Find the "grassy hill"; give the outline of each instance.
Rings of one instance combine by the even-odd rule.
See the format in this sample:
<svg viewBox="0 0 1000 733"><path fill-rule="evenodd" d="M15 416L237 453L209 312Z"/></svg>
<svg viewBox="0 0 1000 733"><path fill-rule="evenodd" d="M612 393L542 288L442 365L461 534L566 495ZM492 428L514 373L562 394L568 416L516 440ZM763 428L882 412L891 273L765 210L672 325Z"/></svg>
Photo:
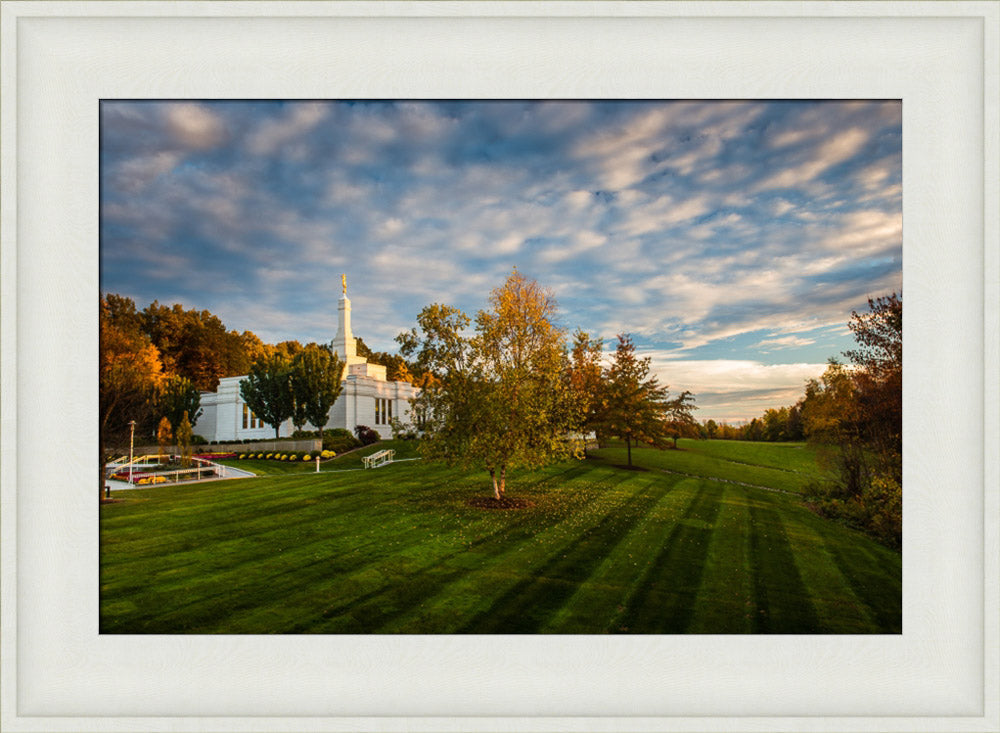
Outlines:
<svg viewBox="0 0 1000 733"><path fill-rule="evenodd" d="M101 632L115 633L898 633L901 628L901 556L864 536L810 513L795 493L820 472L809 449L801 445L682 441L680 451L632 450L638 470L623 470L624 449L608 448L587 459L511 475L508 493L532 503L521 510L482 510L468 501L488 494L487 477L416 460L369 471L346 471L376 447L330 462L318 476L311 464L282 475L121 493L125 500L101 507Z"/></svg>

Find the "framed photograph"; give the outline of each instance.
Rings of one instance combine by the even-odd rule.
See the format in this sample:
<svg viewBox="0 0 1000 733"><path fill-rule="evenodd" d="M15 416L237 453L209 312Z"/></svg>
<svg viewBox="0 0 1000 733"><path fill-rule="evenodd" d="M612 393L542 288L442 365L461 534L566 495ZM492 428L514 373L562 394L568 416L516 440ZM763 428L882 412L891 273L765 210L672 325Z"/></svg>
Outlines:
<svg viewBox="0 0 1000 733"><path fill-rule="evenodd" d="M2 7L2 260L2 366L2 667L0 726L4 731L215 730L748 730L991 731L1000 727L1000 673L998 559L1000 253L998 108L1000 10L995 3L350 2L334 3L3 2ZM902 279L907 298L903 382L902 633L850 634L302 634L100 633L99 504L94 499L100 282L116 266L100 252L102 205L149 227L156 225L138 189L101 190L102 117L111 108L134 122L137 139L150 133L137 109L160 99L188 105L176 129L197 143L214 130L199 101L356 100L493 101L500 100L761 105L786 100L832 109L887 103L901 119ZM852 130L848 117L828 122L837 134ZM373 415L387 423L392 408L387 401ZM243 429L257 427L248 411Z"/></svg>

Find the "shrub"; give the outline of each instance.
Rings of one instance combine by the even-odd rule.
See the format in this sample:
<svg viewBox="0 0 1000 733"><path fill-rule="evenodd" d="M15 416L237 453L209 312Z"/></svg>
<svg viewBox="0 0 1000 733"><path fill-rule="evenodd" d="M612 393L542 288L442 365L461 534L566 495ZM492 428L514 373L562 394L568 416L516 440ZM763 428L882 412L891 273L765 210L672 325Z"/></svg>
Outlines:
<svg viewBox="0 0 1000 733"><path fill-rule="evenodd" d="M877 474L862 488L860 496L853 494L837 483L813 484L808 487L807 492L814 503L814 507L821 515L840 520L868 534L885 545L895 548L901 547L902 533L902 497L901 486L892 477Z"/></svg>
<svg viewBox="0 0 1000 733"><path fill-rule="evenodd" d="M302 461L306 462L312 460L311 456L307 453L302 456Z"/></svg>
<svg viewBox="0 0 1000 733"><path fill-rule="evenodd" d="M397 418L391 418L390 423L393 439L412 440L417 438L417 431L414 425L407 423L405 424Z"/></svg>
<svg viewBox="0 0 1000 733"><path fill-rule="evenodd" d="M380 437L378 433L370 427L363 425L358 425L355 429L356 434L362 445L369 445L379 441Z"/></svg>
<svg viewBox="0 0 1000 733"><path fill-rule="evenodd" d="M341 453L351 450L361 445L360 441L346 429L339 428L333 429L325 430L323 434L322 448L328 450Z"/></svg>
<svg viewBox="0 0 1000 733"><path fill-rule="evenodd" d="M242 452L239 456L239 460L242 460L246 458L246 454L242 454Z"/></svg>
<svg viewBox="0 0 1000 733"><path fill-rule="evenodd" d="M203 437L197 434L192 434L190 441L191 445L206 445L210 442ZM215 444L217 441L211 441L211 444Z"/></svg>

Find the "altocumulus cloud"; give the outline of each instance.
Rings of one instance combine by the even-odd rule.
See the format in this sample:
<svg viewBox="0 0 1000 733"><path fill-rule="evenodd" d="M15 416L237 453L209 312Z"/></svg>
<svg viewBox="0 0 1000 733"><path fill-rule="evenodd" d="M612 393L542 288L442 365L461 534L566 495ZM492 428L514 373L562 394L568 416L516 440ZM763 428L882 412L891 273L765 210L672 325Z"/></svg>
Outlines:
<svg viewBox="0 0 1000 733"><path fill-rule="evenodd" d="M104 102L101 108L101 230L102 290L132 296L141 306L155 299L211 310L237 330L253 330L266 340L328 340L334 331L340 272L347 272L359 332L374 348L393 349L392 339L429 301L447 302L474 313L513 266L554 290L566 329L582 328L611 342L617 332L630 331L672 387L699 393L700 418L748 419L765 407L791 402L828 359L851 346L843 325L867 298L901 288L901 106L895 101L821 102L217 102L188 101Z"/></svg>

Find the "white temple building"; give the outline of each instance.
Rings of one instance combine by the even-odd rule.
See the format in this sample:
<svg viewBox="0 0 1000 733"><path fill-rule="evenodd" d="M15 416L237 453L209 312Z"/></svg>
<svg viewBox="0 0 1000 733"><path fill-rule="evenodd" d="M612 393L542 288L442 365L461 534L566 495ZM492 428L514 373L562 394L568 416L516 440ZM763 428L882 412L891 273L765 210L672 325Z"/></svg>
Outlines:
<svg viewBox="0 0 1000 733"><path fill-rule="evenodd" d="M356 341L351 329L351 303L346 294L346 279L342 276L343 292L338 302L338 330L330 347L346 363L342 391L329 413L330 419L325 428L345 428L353 433L357 425L365 425L375 430L384 438L391 437L391 421L395 418L404 424L411 424L409 400L417 395L418 390L408 382L386 381L386 366L370 363L357 354ZM207 440L222 442L274 438L274 429L254 415L242 399L239 384L246 376L221 378L216 392L201 392L202 414L197 423L196 432ZM290 437L295 429L290 418L279 427L279 437ZM316 430L315 426L308 424L303 429Z"/></svg>

